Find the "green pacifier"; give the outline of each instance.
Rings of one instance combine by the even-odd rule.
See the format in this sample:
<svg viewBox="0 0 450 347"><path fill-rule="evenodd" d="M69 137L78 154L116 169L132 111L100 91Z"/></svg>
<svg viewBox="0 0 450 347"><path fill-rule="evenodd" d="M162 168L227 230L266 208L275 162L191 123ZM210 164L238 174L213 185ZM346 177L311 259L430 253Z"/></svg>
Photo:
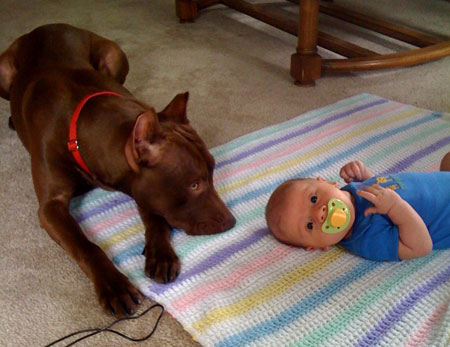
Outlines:
<svg viewBox="0 0 450 347"><path fill-rule="evenodd" d="M328 203L328 214L326 219L322 226L322 231L325 233L331 234L339 232L343 230L348 226L350 219L350 215L349 210L345 203L339 199L331 198Z"/></svg>

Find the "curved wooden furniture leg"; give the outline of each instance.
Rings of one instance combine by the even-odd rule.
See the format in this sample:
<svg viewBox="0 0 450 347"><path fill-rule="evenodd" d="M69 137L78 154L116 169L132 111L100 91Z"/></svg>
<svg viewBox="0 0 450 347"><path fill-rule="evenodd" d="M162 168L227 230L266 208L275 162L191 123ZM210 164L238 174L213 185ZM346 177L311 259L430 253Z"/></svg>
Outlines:
<svg viewBox="0 0 450 347"><path fill-rule="evenodd" d="M322 61L322 71L327 72L336 72L361 71L383 69L410 66L420 64L445 57L450 55L450 39L446 37L431 36L414 30L409 28L390 23L378 18L364 15L352 10L347 9L336 4L326 4L322 3L319 7L319 11L326 14L361 27L368 29L410 44L419 47L397 53L379 55L355 56L348 59L327 59Z"/></svg>
<svg viewBox="0 0 450 347"><path fill-rule="evenodd" d="M360 71L376 70L390 68L411 66L420 64L445 57L450 55L450 42L444 42L422 48L410 50L404 52L375 56L364 57L348 59L327 59L322 61L322 70L326 72L337 72Z"/></svg>
<svg viewBox="0 0 450 347"><path fill-rule="evenodd" d="M315 86L315 80L319 78L321 74L321 58L317 53L317 45L318 31L317 27L318 19L318 11L319 7L318 0L301 0L299 10L298 37L298 41L296 53L291 56L291 64L290 71L291 75L295 80L295 84L302 86Z"/></svg>

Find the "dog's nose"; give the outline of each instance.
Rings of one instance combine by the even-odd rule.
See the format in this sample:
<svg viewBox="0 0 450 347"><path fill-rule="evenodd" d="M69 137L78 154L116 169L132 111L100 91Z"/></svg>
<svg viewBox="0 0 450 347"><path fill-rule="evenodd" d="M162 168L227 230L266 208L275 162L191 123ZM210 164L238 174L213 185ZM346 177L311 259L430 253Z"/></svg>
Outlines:
<svg viewBox="0 0 450 347"><path fill-rule="evenodd" d="M223 223L222 221L222 230L225 231L232 228L236 224L236 220L234 216L230 215L228 218L227 217Z"/></svg>

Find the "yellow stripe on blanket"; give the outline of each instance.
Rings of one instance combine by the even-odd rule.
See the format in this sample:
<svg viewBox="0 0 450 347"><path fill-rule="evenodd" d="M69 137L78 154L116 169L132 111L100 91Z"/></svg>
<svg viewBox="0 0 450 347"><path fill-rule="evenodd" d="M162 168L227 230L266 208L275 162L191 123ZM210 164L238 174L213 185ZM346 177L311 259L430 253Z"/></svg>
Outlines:
<svg viewBox="0 0 450 347"><path fill-rule="evenodd" d="M104 250L108 249L109 248L115 244L118 244L123 241L139 233L141 233L144 228L143 224L139 223L132 226L126 229L122 232L115 234L111 237L99 243L99 246Z"/></svg>
<svg viewBox="0 0 450 347"><path fill-rule="evenodd" d="M264 303L274 297L281 294L299 282L309 277L330 265L346 253L346 252L339 247L335 247L320 256L316 259L309 262L305 265L295 269L283 276L279 279L251 295L233 304L223 307L216 308L211 311L201 319L193 324L193 328L202 333L212 325L233 317L240 315L253 308Z"/></svg>
<svg viewBox="0 0 450 347"><path fill-rule="evenodd" d="M403 113L388 120L384 119L371 125L356 130L332 142L326 144L306 154L304 154L264 171L255 174L232 183L217 190L219 194L223 194L246 185L251 182L265 178L265 177L285 170L304 161L311 159L320 155L320 154L333 149L349 140L362 134L379 128L383 128L390 124L415 115L423 111L420 109L414 109L414 110Z"/></svg>

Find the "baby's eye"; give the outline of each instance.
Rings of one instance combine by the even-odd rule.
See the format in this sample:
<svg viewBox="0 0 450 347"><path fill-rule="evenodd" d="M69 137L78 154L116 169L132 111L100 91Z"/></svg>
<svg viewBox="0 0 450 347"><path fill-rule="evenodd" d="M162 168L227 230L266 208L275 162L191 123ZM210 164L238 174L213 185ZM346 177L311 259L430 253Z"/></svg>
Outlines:
<svg viewBox="0 0 450 347"><path fill-rule="evenodd" d="M307 223L307 228L308 230L312 230L313 228L313 222L311 221Z"/></svg>
<svg viewBox="0 0 450 347"><path fill-rule="evenodd" d="M312 195L311 197L311 201L314 205L316 203L318 198L317 197L316 195Z"/></svg>

